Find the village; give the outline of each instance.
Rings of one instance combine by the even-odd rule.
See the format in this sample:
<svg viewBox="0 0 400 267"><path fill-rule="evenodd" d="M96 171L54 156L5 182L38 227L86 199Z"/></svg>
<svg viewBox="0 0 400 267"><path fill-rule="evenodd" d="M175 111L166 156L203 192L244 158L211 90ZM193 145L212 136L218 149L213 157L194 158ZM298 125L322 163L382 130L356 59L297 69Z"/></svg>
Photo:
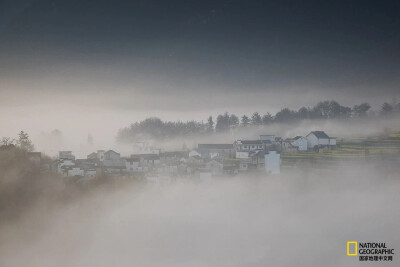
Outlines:
<svg viewBox="0 0 400 267"><path fill-rule="evenodd" d="M86 159L76 159L72 151L59 151L58 159L54 160L50 169L64 177L75 177L89 180L101 173L106 174L111 177L139 177L144 178L149 182L157 183L170 181L175 177L194 177L204 181L217 177L230 176L242 173L257 173L267 175L278 175L281 171L281 153L288 152L292 153L308 151L315 153L334 149L337 144L336 138L330 137L323 131L313 131L305 136L297 136L293 138L283 139L274 135L261 135L255 140L237 140L233 143L217 144L198 144L197 148L185 151L163 151L146 142L137 142L133 144L132 153L129 157L124 157L114 150L99 150L88 155ZM34 152L38 158L41 153Z"/></svg>

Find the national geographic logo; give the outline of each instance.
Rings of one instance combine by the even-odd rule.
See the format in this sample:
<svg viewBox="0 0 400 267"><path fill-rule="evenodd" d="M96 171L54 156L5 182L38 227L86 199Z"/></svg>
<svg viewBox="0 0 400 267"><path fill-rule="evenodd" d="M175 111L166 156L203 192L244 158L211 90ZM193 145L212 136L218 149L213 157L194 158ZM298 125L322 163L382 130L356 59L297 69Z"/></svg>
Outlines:
<svg viewBox="0 0 400 267"><path fill-rule="evenodd" d="M394 249L388 247L385 243L373 242L369 242L347 241L347 256L359 256L359 261L393 261Z"/></svg>

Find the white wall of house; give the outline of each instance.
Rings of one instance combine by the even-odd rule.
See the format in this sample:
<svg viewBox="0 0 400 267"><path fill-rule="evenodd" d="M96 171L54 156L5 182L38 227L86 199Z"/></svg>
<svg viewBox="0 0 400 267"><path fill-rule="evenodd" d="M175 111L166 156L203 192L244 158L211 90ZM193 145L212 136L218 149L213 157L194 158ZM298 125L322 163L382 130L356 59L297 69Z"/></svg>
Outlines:
<svg viewBox="0 0 400 267"><path fill-rule="evenodd" d="M308 140L306 138L302 137L292 142L292 145L298 148L299 151L307 151L308 145Z"/></svg>
<svg viewBox="0 0 400 267"><path fill-rule="evenodd" d="M98 150L97 152L97 156L100 161L104 161L104 157L105 151L103 150Z"/></svg>
<svg viewBox="0 0 400 267"><path fill-rule="evenodd" d="M125 160L126 170L129 172L136 172L141 171L141 169L139 165L139 162L137 161L133 161Z"/></svg>
<svg viewBox="0 0 400 267"><path fill-rule="evenodd" d="M318 146L319 142L318 144L318 138L313 134L311 133L307 135L306 138L308 142L308 148L315 148L313 147Z"/></svg>
<svg viewBox="0 0 400 267"><path fill-rule="evenodd" d="M111 151L107 151L104 155L105 160L119 160L120 158L120 154L110 150Z"/></svg>
<svg viewBox="0 0 400 267"><path fill-rule="evenodd" d="M319 145L329 145L330 141L329 143L329 139L321 138L317 139L319 140Z"/></svg>
<svg viewBox="0 0 400 267"><path fill-rule="evenodd" d="M143 142L136 142L133 146L133 150L134 154L154 154L159 155L161 150L154 147L152 147L149 143Z"/></svg>
<svg viewBox="0 0 400 267"><path fill-rule="evenodd" d="M279 174L280 172L280 167L281 163L280 158L280 154L275 151L271 151L267 154L265 154L265 171L268 173L275 174Z"/></svg>
<svg viewBox="0 0 400 267"><path fill-rule="evenodd" d="M329 141L329 145L332 146L336 146L337 142L336 138L330 138Z"/></svg>
<svg viewBox="0 0 400 267"><path fill-rule="evenodd" d="M95 171L97 170L87 170L85 174L85 176L91 177L95 176L97 172Z"/></svg>
<svg viewBox="0 0 400 267"><path fill-rule="evenodd" d="M241 159L245 159L249 158L249 152L241 152L237 151L236 154L236 158Z"/></svg>
<svg viewBox="0 0 400 267"><path fill-rule="evenodd" d="M210 152L209 154L211 159L218 157L219 157L219 153L215 152Z"/></svg>
<svg viewBox="0 0 400 267"><path fill-rule="evenodd" d="M83 170L79 168L73 168L70 170L68 170L68 176L72 176L70 177L77 176L84 176L84 170Z"/></svg>
<svg viewBox="0 0 400 267"><path fill-rule="evenodd" d="M143 161L141 163L147 166L155 166L160 164L160 159L143 159Z"/></svg>
<svg viewBox="0 0 400 267"><path fill-rule="evenodd" d="M62 160L58 163L57 170L58 173L62 173L63 172L62 167L65 166L73 166L76 164L72 161L74 160L67 159L63 159L65 160Z"/></svg>
<svg viewBox="0 0 400 267"><path fill-rule="evenodd" d="M312 133L311 133L307 135L306 138L308 142L308 148L314 148L316 146L325 145L329 145L330 143L329 139L325 138L318 138Z"/></svg>
<svg viewBox="0 0 400 267"><path fill-rule="evenodd" d="M59 151L59 159L66 159L75 160L75 156L73 154L72 156L72 151Z"/></svg>
<svg viewBox="0 0 400 267"><path fill-rule="evenodd" d="M201 154L195 150L193 150L189 152L189 157L192 157L197 156L201 157Z"/></svg>

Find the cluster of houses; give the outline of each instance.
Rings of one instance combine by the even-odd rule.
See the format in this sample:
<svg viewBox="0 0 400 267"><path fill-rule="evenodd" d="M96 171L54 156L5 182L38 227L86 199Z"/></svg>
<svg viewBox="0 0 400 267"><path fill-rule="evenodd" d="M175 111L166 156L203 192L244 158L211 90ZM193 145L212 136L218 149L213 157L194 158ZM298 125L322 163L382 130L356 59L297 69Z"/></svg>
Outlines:
<svg viewBox="0 0 400 267"><path fill-rule="evenodd" d="M112 150L99 150L88 155L86 159L76 159L71 151L60 151L58 159L54 162L53 170L64 176L87 177L92 177L100 172L104 172L112 176L142 176L151 181L156 181L161 177L167 177L188 176L197 177L203 180L218 176L237 174L243 172L264 172L272 174L280 174L281 153L299 151L330 149L336 146L336 139L329 137L324 131L314 131L304 137L300 136L289 139L284 139L271 135L261 135L259 139L253 140L237 140L233 143L227 144L198 144L197 148L190 151L181 151L163 152L159 149L155 148L144 142L135 143L133 149L134 153L128 157L123 157L118 153Z"/></svg>

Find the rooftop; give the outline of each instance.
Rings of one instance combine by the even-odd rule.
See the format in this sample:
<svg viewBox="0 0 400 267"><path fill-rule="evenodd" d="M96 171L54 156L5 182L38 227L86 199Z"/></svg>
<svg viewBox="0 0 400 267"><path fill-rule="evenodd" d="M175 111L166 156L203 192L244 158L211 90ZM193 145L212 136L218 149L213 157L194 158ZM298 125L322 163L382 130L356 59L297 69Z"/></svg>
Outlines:
<svg viewBox="0 0 400 267"><path fill-rule="evenodd" d="M198 149L233 149L233 144L198 144Z"/></svg>
<svg viewBox="0 0 400 267"><path fill-rule="evenodd" d="M329 136L323 131L314 131L310 132L312 133L318 138L329 139Z"/></svg>
<svg viewBox="0 0 400 267"><path fill-rule="evenodd" d="M240 144L258 144L262 145L264 143L260 140L239 140L238 141L242 143Z"/></svg>

